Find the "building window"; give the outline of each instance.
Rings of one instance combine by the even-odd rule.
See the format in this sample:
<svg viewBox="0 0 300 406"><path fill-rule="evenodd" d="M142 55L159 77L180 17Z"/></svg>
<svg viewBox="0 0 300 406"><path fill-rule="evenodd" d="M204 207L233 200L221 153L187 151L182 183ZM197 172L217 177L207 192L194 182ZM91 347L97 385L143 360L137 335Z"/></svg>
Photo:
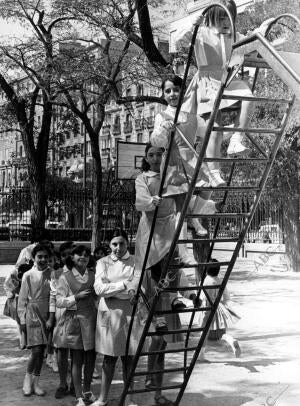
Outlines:
<svg viewBox="0 0 300 406"><path fill-rule="evenodd" d="M138 133L137 136L137 141L138 143L142 143L143 141L143 133Z"/></svg>
<svg viewBox="0 0 300 406"><path fill-rule="evenodd" d="M142 96L144 93L144 89L142 83L141 85L137 85L137 96Z"/></svg>

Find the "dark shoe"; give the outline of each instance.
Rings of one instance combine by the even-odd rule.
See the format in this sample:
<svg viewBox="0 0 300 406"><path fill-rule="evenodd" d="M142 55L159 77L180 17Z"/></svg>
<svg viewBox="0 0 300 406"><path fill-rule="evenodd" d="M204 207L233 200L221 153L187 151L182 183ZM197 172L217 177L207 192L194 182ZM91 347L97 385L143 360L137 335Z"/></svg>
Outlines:
<svg viewBox="0 0 300 406"><path fill-rule="evenodd" d="M76 397L75 390L73 383L74 382L71 382L70 387L69 394L74 397Z"/></svg>
<svg viewBox="0 0 300 406"><path fill-rule="evenodd" d="M197 295L194 293L190 295L190 300L194 301L193 302L193 304L195 308L200 308L202 303L202 301L199 296L198 298Z"/></svg>
<svg viewBox="0 0 300 406"><path fill-rule="evenodd" d="M177 311L182 310L186 308L186 305L177 298L175 298L172 302L171 306L172 310L176 312Z"/></svg>
<svg viewBox="0 0 300 406"><path fill-rule="evenodd" d="M154 324L156 331L168 331L168 328L167 323L165 317L156 317L154 320Z"/></svg>
<svg viewBox="0 0 300 406"><path fill-rule="evenodd" d="M59 386L56 391L55 394L55 398L58 399L59 399L63 398L69 394L68 388L67 384L65 387Z"/></svg>

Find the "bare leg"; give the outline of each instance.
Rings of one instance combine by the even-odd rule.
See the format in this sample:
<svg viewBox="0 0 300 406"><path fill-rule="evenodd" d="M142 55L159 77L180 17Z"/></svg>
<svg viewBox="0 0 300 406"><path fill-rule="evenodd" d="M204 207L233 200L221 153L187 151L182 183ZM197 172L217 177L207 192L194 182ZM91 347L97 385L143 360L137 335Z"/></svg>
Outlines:
<svg viewBox="0 0 300 406"><path fill-rule="evenodd" d="M73 359L72 366L72 376L75 390L75 394L77 399L81 397L82 397L82 368L84 361L84 351L82 350L72 350L72 361Z"/></svg>
<svg viewBox="0 0 300 406"><path fill-rule="evenodd" d="M221 340L226 342L230 347L233 352L237 358L240 357L241 353L241 350L238 341L235 339L229 334L226 333L222 335Z"/></svg>
<svg viewBox="0 0 300 406"><path fill-rule="evenodd" d="M235 126L239 128L247 128L250 119L250 115L254 107L254 103L249 101L242 101L240 112L236 119ZM227 152L229 155L240 154L247 152L248 148L243 145L244 134L239 132L234 132L231 137Z"/></svg>
<svg viewBox="0 0 300 406"><path fill-rule="evenodd" d="M105 355L103 360L102 369L101 390L99 398L99 401L104 403L107 402L108 395L112 380L114 375L116 363L117 361L117 357L109 356Z"/></svg>

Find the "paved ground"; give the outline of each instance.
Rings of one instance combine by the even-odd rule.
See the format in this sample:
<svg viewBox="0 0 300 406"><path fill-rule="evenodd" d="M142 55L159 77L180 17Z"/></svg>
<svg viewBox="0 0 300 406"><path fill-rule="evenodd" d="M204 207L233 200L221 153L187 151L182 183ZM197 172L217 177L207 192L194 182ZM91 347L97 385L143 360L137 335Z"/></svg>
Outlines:
<svg viewBox="0 0 300 406"><path fill-rule="evenodd" d="M300 300L300 273L280 272L264 265L259 266L249 259L239 259L236 265L229 286L242 318L231 332L239 339L243 353L241 358L236 359L220 345L209 345L207 353L208 363L197 363L182 401L181 406L300 406L300 389L299 385L300 367L300 314L299 310ZM57 383L57 375L44 366L41 380L48 393L45 398L23 398L21 388L28 352L17 349L16 330L14 322L7 318L0 316L0 404L19 406L33 405L66 406L74 404L73 398L68 397L60 401L55 400L53 396ZM111 397L116 399L121 390L121 375L119 367L113 384ZM153 405L150 394L137 396L137 404L145 406ZM174 353L169 360L169 365L180 366L181 356ZM180 375L173 373L168 383L173 384L180 381ZM0 282L8 270L9 266L0 266ZM1 315L5 299L0 289L0 311ZM94 382L94 392L99 393L99 381ZM167 396L174 397L174 393L170 392ZM115 405L117 401L112 401L110 405ZM142 379L137 385L142 385Z"/></svg>

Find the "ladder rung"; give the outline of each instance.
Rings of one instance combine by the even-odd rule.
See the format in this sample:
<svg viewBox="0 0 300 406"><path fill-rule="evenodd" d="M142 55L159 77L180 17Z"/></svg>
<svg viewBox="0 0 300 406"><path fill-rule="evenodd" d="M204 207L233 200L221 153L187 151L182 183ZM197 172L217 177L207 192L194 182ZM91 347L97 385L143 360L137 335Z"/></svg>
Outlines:
<svg viewBox="0 0 300 406"><path fill-rule="evenodd" d="M187 367L176 367L178 368L174 368L159 370L151 371L145 370L147 371L141 371L134 373L134 376L142 376L154 374L163 373L183 372L189 368Z"/></svg>
<svg viewBox="0 0 300 406"><path fill-rule="evenodd" d="M144 356L155 355L164 354L171 353L169 354L176 353L184 353L197 350L198 347L196 346L192 347L172 349L169 349L153 351L144 352L140 353L140 356Z"/></svg>
<svg viewBox="0 0 300 406"><path fill-rule="evenodd" d="M159 336L166 335L181 334L191 332L199 332L204 330L204 328L202 327L198 327L200 328L180 329L170 330L150 332L148 330L147 336Z"/></svg>
<svg viewBox="0 0 300 406"><path fill-rule="evenodd" d="M211 267L215 266L215 263L213 262L199 262L201 263L196 263L191 265L177 264L171 265L167 268L172 269L191 268L199 267L200 266ZM222 262L218 262L218 266L227 266L231 263L228 261L224 261ZM201 242L201 239L200 240Z"/></svg>
<svg viewBox="0 0 300 406"><path fill-rule="evenodd" d="M224 218L231 217L242 218L249 217L250 214L248 213L229 213L221 212L223 213L204 214L188 214L184 217L189 218Z"/></svg>
<svg viewBox="0 0 300 406"><path fill-rule="evenodd" d="M178 385L161 386L163 387L149 388L138 389L128 390L127 393L129 394L142 393L147 392L151 392L159 390L169 390L181 388L182 384L176 384Z"/></svg>
<svg viewBox="0 0 300 406"><path fill-rule="evenodd" d="M227 163L233 162L237 163L242 162L240 163L249 162L266 162L269 160L266 158L227 158L221 157L223 158L203 158L203 162L219 162L224 163L229 162Z"/></svg>
<svg viewBox="0 0 300 406"><path fill-rule="evenodd" d="M177 244L181 244L205 242L221 242L219 243L228 242L238 242L240 238L236 237L226 238L209 238L203 237L205 238L197 239L193 238L189 239L181 239L177 241Z"/></svg>
<svg viewBox="0 0 300 406"><path fill-rule="evenodd" d="M236 127L238 128L228 127L223 127L219 126L221 127L213 127L214 132L215 131L222 132L232 132L255 133L274 134L280 134L282 130L279 128L270 129L258 128L242 128Z"/></svg>
<svg viewBox="0 0 300 406"><path fill-rule="evenodd" d="M217 289L221 287L221 285L206 285L202 286L187 286L183 287L179 286L169 287L161 290L161 291L166 292L186 291L193 290L208 289Z"/></svg>
<svg viewBox="0 0 300 406"><path fill-rule="evenodd" d="M195 188L195 192L206 190L217 191L259 191L260 189L259 187L255 186L229 186L213 187L209 186L207 187L201 186L203 187L199 187Z"/></svg>
<svg viewBox="0 0 300 406"><path fill-rule="evenodd" d="M188 313L195 312L200 312L209 311L213 309L209 307L201 308L188 307L183 309L177 310L166 310L156 311L155 314L157 315L174 314Z"/></svg>
<svg viewBox="0 0 300 406"><path fill-rule="evenodd" d="M279 99L274 98L260 97L252 96L248 96L230 95L224 95L223 94L222 99L230 100L251 101L261 101L265 103L286 103L290 104L292 101L293 100L282 98L277 98Z"/></svg>

